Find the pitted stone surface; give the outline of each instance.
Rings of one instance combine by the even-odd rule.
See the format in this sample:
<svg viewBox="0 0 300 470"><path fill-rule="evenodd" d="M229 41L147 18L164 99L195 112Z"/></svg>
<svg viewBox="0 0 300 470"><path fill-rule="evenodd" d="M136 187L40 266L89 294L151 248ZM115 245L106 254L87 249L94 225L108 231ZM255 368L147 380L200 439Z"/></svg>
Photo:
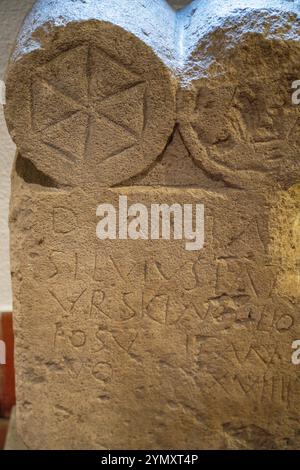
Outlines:
<svg viewBox="0 0 300 470"><path fill-rule="evenodd" d="M11 220L18 397L18 433L28 448L159 449L273 449L300 448L299 428L300 398L299 369L291 363L292 342L300 337L299 308L299 255L300 164L299 155L300 108L291 103L291 83L300 78L299 9L294 1L222 1L211 0L195 1L176 12L166 1L64 1L50 9L51 1L39 0L23 26L8 72L6 115L10 131L19 149L13 176ZM128 203L205 204L205 247L200 251L188 252L180 240L97 240L96 235L96 207L107 201L117 207L119 195L128 197Z"/></svg>
<svg viewBox="0 0 300 470"><path fill-rule="evenodd" d="M74 185L94 181L101 185L114 184L132 176L152 163L162 151L174 125L174 86L166 69L148 49L134 38L111 26L107 28L113 30L109 46L105 42L109 32L104 30L100 34L92 24L89 35L76 29L70 37L84 35L83 40L74 45L52 46L52 51L43 51L39 59L27 58L33 67L33 60L38 60L39 64L29 76L17 78L15 94L18 98L14 105L17 114L9 118L19 149L24 157L30 159L38 169L46 173L61 184ZM114 40L118 40L120 53L124 57L116 57L114 51ZM135 57L129 57L127 47L131 43L131 52ZM25 69L22 64L20 74Z"/></svg>

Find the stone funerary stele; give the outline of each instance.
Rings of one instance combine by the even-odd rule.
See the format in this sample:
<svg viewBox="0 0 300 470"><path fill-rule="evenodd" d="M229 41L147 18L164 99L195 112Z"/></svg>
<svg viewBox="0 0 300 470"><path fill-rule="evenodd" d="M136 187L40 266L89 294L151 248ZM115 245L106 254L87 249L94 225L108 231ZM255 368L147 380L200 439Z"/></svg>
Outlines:
<svg viewBox="0 0 300 470"><path fill-rule="evenodd" d="M166 0L38 0L24 22L8 67L6 120L17 149L12 181L11 240L17 385L17 427L20 438L28 449L273 449L300 448L300 370L291 362L292 342L300 337L299 295L300 211L300 106L293 106L291 84L300 78L299 3L280 0L194 0L181 9L173 9ZM119 196L127 196L128 203L205 204L205 245L201 251L186 251L183 240L99 240L96 236L96 207L101 203L118 204Z"/></svg>

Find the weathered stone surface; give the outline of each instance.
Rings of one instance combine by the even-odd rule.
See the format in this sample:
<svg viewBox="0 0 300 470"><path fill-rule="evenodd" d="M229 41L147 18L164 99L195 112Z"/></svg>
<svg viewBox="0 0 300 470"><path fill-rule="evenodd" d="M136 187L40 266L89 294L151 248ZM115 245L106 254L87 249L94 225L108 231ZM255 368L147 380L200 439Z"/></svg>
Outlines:
<svg viewBox="0 0 300 470"><path fill-rule="evenodd" d="M54 8L49 0L39 1L23 27L8 72L6 117L19 151L13 175L11 219L18 400L18 433L28 448L108 448L234 448L300 448L299 425L300 399L299 369L291 363L291 343L300 337L299 308L299 209L300 205L299 110L291 101L291 83L300 77L299 12L294 3L283 1L222 1L195 1L177 12L164 1L128 1L64 1ZM96 207L101 203L118 204L119 195L128 196L128 203L205 204L205 247L200 251L186 251L181 240L100 240L96 238Z"/></svg>
<svg viewBox="0 0 300 470"><path fill-rule="evenodd" d="M17 432L16 415L16 410L17 409L13 408L10 419L9 424L9 426L6 438L4 451L5 450L10 451L20 450L25 451L23 450L28 450L27 448L20 438Z"/></svg>
<svg viewBox="0 0 300 470"><path fill-rule="evenodd" d="M171 81L170 73L150 48L127 31L114 24L102 22L100 28L96 18L88 22L81 21L79 8L77 22L70 22L62 28L56 27L47 33L44 28L34 33L35 39L39 37L43 46L17 60L8 79L8 96L14 95L13 103L8 114L8 122L23 157L28 158L41 170L62 184L73 185L95 181L101 185L114 184L139 172L152 163L163 149L174 125L174 96L175 86ZM20 53L30 47L28 38L23 40ZM40 10L46 17L48 11L43 1ZM68 4L73 12L74 2L62 2ZM42 17L42 21L49 22L47 18ZM95 159L95 153L102 156Z"/></svg>

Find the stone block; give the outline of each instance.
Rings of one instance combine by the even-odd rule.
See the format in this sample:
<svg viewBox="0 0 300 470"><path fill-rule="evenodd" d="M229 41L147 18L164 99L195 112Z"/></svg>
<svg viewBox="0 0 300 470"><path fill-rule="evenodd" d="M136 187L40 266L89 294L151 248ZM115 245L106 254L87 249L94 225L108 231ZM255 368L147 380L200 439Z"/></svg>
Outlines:
<svg viewBox="0 0 300 470"><path fill-rule="evenodd" d="M11 211L11 234L17 381L17 426L19 436L29 449L278 449L299 448L300 381L298 368L292 363L292 342L300 338L299 309L299 210L300 206L299 109L291 102L291 83L300 77L299 9L294 1L222 1L195 1L178 11L171 8L165 0L143 0L61 1L39 0L23 25L8 69L6 116L9 129L18 149L13 176ZM151 239L149 227L138 230L137 213L125 215L127 223L135 224L135 239L122 237L117 221L115 239L98 239L99 204L110 204L119 218L120 197L150 214L153 204L204 205L205 237L203 248L189 251L183 237ZM173 229L177 224L173 216L169 222Z"/></svg>

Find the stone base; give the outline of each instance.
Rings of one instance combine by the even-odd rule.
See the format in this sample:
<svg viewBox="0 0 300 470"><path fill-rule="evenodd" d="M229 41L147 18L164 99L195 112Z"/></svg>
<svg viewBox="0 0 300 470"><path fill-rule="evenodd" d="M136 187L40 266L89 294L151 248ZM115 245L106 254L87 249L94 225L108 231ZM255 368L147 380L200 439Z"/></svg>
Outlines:
<svg viewBox="0 0 300 470"><path fill-rule="evenodd" d="M16 410L17 409L13 408L11 415L8 431L6 439L5 446L4 450L28 450L28 449L23 442L19 436L17 432L16 419Z"/></svg>

